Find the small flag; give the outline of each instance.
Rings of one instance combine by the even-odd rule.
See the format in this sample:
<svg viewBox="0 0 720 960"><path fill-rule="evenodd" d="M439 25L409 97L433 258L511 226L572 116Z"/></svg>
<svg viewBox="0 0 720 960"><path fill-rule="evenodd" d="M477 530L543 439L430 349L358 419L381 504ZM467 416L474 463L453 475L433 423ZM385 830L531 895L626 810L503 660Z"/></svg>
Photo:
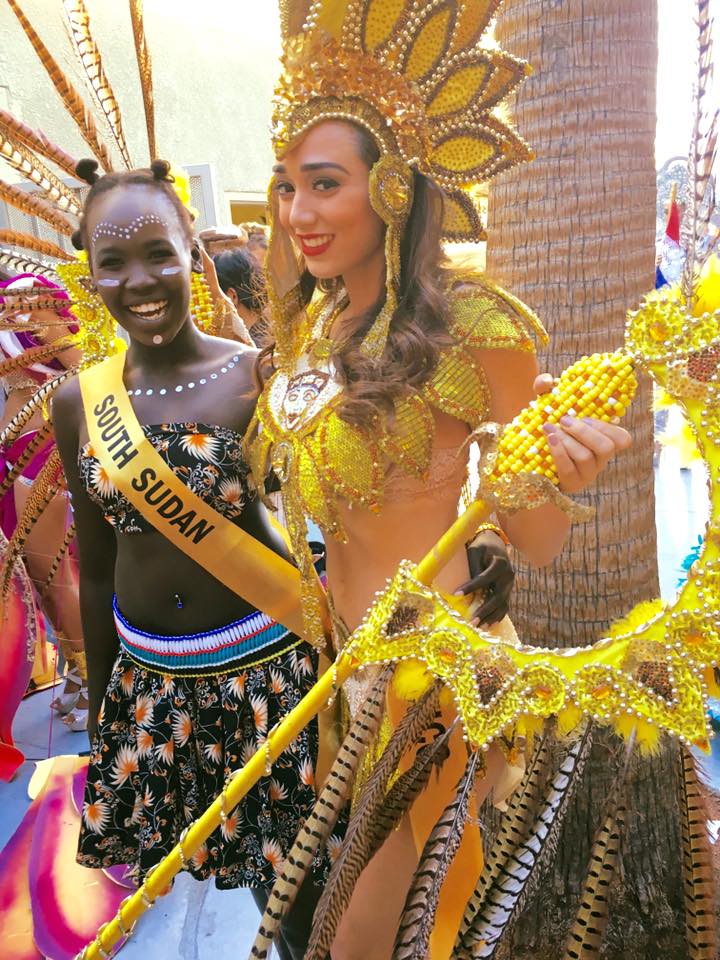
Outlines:
<svg viewBox="0 0 720 960"><path fill-rule="evenodd" d="M677 201L677 184L673 183L672 187L665 233L658 243L656 253L656 289L668 284L672 284L678 282L682 273L684 262L684 253L680 245L680 213Z"/></svg>

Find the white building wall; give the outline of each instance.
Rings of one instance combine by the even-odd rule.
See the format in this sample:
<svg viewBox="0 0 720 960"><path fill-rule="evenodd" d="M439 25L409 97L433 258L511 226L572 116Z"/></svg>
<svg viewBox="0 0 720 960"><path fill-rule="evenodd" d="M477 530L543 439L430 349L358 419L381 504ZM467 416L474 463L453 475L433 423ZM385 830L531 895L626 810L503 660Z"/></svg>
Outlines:
<svg viewBox="0 0 720 960"><path fill-rule="evenodd" d="M178 165L211 172L216 223L230 223L229 194L264 195L272 163L269 135L270 105L273 84L278 70L279 30L275 0L144 0L145 28L153 63L157 143L159 155ZM0 104L33 127L41 127L46 134L78 158L90 155L8 4L0 3ZM124 0L86 0L92 31L103 58L103 65L121 108L124 128L133 162L139 166L148 162L147 138L128 5ZM20 0L21 6L51 52L87 100L91 100L65 30L62 0ZM9 180L18 179L1 160L0 175Z"/></svg>

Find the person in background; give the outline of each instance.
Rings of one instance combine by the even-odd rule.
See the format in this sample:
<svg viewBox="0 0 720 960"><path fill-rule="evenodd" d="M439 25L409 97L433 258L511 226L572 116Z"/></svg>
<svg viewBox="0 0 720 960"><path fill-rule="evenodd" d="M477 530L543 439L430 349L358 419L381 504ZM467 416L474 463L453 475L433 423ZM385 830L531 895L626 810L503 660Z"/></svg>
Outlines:
<svg viewBox="0 0 720 960"><path fill-rule="evenodd" d="M70 522L67 498L59 492L52 499L26 540L23 555L25 567L34 585L37 604L52 626L53 633L67 666L62 692L51 702L53 708L72 731L81 732L87 728L88 711L86 669L78 596L77 565L74 555L64 542ZM68 340L77 330L74 316L63 302L70 301L65 291L44 277L32 274L21 274L0 284L0 308L8 295L24 294L28 304L48 292L57 298L57 309L41 309L15 315L16 326L0 330L0 362L10 367L0 380L5 396L0 428L5 428L22 409L40 387L79 361L79 353ZM42 443L41 432L47 427L39 409L26 424L22 433L14 442L1 449L0 479L4 479L31 444L41 443L0 500L0 528L7 539L12 538L29 501L34 484L55 447L51 435ZM56 666L47 656L43 641L38 640L31 689L38 689L54 679ZM37 351L47 349L47 356L37 357Z"/></svg>
<svg viewBox="0 0 720 960"><path fill-rule="evenodd" d="M269 232L268 227L260 223L249 222L242 225L248 236L247 247L248 251L257 261L260 267L264 269L268 248L268 242Z"/></svg>
<svg viewBox="0 0 720 960"><path fill-rule="evenodd" d="M268 321L266 316L267 298L262 270L246 246L223 252L213 257L216 272L220 288L232 302L238 314L245 324L255 344L261 346L268 340Z"/></svg>

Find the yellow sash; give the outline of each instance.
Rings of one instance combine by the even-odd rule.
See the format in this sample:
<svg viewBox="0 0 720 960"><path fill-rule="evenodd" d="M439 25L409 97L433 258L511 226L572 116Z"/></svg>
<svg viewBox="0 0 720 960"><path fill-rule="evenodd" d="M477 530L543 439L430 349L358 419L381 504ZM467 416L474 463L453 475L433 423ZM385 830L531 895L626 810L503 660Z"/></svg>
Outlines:
<svg viewBox="0 0 720 960"><path fill-rule="evenodd" d="M136 417L123 383L125 350L83 371L79 378L89 438L97 456L109 479L144 517L175 546L189 556L229 589L298 635L303 636L303 622L300 601L300 573L294 566L214 510L180 481L146 438Z"/></svg>

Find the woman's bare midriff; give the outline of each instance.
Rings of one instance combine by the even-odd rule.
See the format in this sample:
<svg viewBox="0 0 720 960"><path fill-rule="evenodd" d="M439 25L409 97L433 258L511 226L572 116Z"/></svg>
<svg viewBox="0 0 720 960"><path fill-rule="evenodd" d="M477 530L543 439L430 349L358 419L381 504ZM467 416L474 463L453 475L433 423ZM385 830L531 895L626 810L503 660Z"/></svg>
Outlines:
<svg viewBox="0 0 720 960"><path fill-rule="evenodd" d="M447 451L457 451L457 462L443 483L429 483L419 480L408 483L404 476L401 484L408 495L399 498L392 495L393 474L388 476L386 501L378 512L342 504L339 510L346 535L345 543L327 537L327 575L335 609L351 630L359 624L378 591L394 576L401 560L420 561L457 518L459 501L465 476L466 452L462 449L468 434L468 426L446 415L437 414L434 454L429 473L440 459L447 463ZM452 593L468 579L467 556L462 551L453 557L438 577L436 584L441 590Z"/></svg>
<svg viewBox="0 0 720 960"><path fill-rule="evenodd" d="M392 472L386 479L386 503L378 513L342 504L340 512L347 539L344 543L327 538L327 564L328 584L336 611L351 630L360 623L376 595L395 574L401 560L420 561L455 521L465 476L467 426L445 415L437 415L435 446L429 473L434 480L445 471L446 482L400 482L406 496L394 497ZM347 910L340 923L332 950L332 960L389 960L408 888L419 858L409 819L406 815L360 876ZM470 578L465 550L452 557L435 582L438 589L452 593ZM457 464L448 470L449 450L457 451ZM444 470L435 470L442 462Z"/></svg>
<svg viewBox="0 0 720 960"><path fill-rule="evenodd" d="M416 497L412 502L386 504L378 515L367 510L342 508L341 513L348 540L344 544L329 538L327 545L327 566L328 582L335 609L350 629L354 629L363 618L375 595L396 572L401 559L419 562L457 518L457 507L461 489L460 483L430 497ZM454 556L438 577L436 584L442 590L452 592L469 579L465 552Z"/></svg>

